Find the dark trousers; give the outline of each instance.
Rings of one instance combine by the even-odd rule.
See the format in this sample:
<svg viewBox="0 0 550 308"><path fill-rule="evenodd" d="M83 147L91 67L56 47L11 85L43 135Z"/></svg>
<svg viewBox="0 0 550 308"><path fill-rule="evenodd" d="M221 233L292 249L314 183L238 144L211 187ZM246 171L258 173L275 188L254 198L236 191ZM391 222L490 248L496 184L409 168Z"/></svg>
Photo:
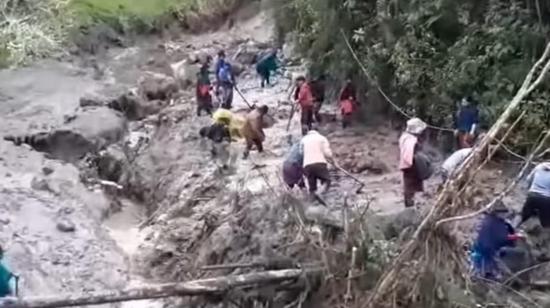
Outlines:
<svg viewBox="0 0 550 308"><path fill-rule="evenodd" d="M325 184L327 189L329 188L330 184L330 176L327 165L326 163L314 163L304 167L304 172L308 182L309 190L312 194L317 191L317 181L319 180L323 184Z"/></svg>
<svg viewBox="0 0 550 308"><path fill-rule="evenodd" d="M302 107L301 114L301 118L302 134L304 135L311 129L313 121L313 108L312 106L310 107Z"/></svg>
<svg viewBox="0 0 550 308"><path fill-rule="evenodd" d="M258 69L257 71L261 78L261 87L264 88L266 84L267 85L269 86L270 84L270 78L271 72L267 69Z"/></svg>
<svg viewBox="0 0 550 308"><path fill-rule="evenodd" d="M206 96L208 97L202 97L198 96L197 99L197 116L201 117L202 111L205 111L208 115L212 115L212 110L213 108L212 103L212 99L210 95Z"/></svg>
<svg viewBox="0 0 550 308"><path fill-rule="evenodd" d="M535 216L538 216L541 225L545 228L550 228L550 198L537 193L530 192L527 197L521 213L522 219L521 221L522 223Z"/></svg>
<svg viewBox="0 0 550 308"><path fill-rule="evenodd" d="M323 100L318 100L314 102L313 116L314 118L317 123L321 123L322 119L320 113L321 107L322 109Z"/></svg>
<svg viewBox="0 0 550 308"><path fill-rule="evenodd" d="M233 85L229 83L222 83L220 90L221 91L220 96L221 103L221 107L225 109L230 109L232 108L233 96Z"/></svg>
<svg viewBox="0 0 550 308"><path fill-rule="evenodd" d="M348 114L342 114L342 126L344 129L350 126L352 121L352 114L350 113L346 113Z"/></svg>

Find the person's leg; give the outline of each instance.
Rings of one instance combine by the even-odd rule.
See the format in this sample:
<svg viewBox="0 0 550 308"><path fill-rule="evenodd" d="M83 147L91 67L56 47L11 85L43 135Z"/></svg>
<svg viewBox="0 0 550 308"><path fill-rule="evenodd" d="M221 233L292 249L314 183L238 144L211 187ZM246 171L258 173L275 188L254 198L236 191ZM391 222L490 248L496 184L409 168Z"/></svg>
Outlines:
<svg viewBox="0 0 550 308"><path fill-rule="evenodd" d="M310 130L312 129L313 119L313 108L308 108L307 117L307 126L308 130Z"/></svg>
<svg viewBox="0 0 550 308"><path fill-rule="evenodd" d="M247 159L253 146L254 142L248 138L246 138L246 146L245 151L243 155L243 159Z"/></svg>
<svg viewBox="0 0 550 308"><path fill-rule="evenodd" d="M314 119L319 125L322 121L321 116L320 117L320 112L322 105L323 102L321 101L316 101L315 104L314 112L313 117L314 115Z"/></svg>
<svg viewBox="0 0 550 308"><path fill-rule="evenodd" d="M412 179L411 178L410 172L407 168L407 170L403 170L403 181L404 201L405 207L413 207L414 205L414 195L415 193L413 189Z"/></svg>
<svg viewBox="0 0 550 308"><path fill-rule="evenodd" d="M265 80L267 84L267 86L270 86L271 85L270 80L271 71L269 70L267 70L265 76Z"/></svg>
<svg viewBox="0 0 550 308"><path fill-rule="evenodd" d="M541 195L537 197L537 207L539 219L541 226L546 229L550 229L550 198Z"/></svg>
<svg viewBox="0 0 550 308"><path fill-rule="evenodd" d="M263 145L261 140L257 139L254 140L254 144L255 144L257 148L259 153L262 153L263 151Z"/></svg>
<svg viewBox="0 0 550 308"><path fill-rule="evenodd" d="M522 224L529 219L537 214L536 201L536 195L534 194L529 193L521 211L521 220L518 226Z"/></svg>
<svg viewBox="0 0 550 308"><path fill-rule="evenodd" d="M302 131L302 135L306 135L308 131L307 120L307 109L305 108L304 107L301 111L301 116L300 120Z"/></svg>
<svg viewBox="0 0 550 308"><path fill-rule="evenodd" d="M330 174L328 169L328 165L325 163L321 163L316 165L316 173L317 177L325 187L324 192L326 192L329 190L331 183Z"/></svg>
<svg viewBox="0 0 550 308"><path fill-rule="evenodd" d="M313 194L314 193L316 192L317 188L317 180L314 169L316 168L312 165L308 165L310 166L306 166L304 170L305 172L309 188L309 192Z"/></svg>
<svg viewBox="0 0 550 308"><path fill-rule="evenodd" d="M228 147L229 147L229 143L225 141L218 145L218 158L220 161L222 168L227 169L229 166L230 155Z"/></svg>
<svg viewBox="0 0 550 308"><path fill-rule="evenodd" d="M227 97L227 101L228 109L230 109L232 108L233 96L233 89L232 85L228 85L227 91L228 91Z"/></svg>

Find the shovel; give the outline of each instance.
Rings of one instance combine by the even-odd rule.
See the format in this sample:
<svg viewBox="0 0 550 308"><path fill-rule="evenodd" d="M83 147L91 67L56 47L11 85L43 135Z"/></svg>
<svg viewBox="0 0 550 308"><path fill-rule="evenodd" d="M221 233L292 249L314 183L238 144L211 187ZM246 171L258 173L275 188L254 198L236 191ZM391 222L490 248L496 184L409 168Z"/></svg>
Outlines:
<svg viewBox="0 0 550 308"><path fill-rule="evenodd" d="M247 100L242 93L237 87L235 84L234 87L236 91L243 100L248 106L250 109L254 109L253 107Z"/></svg>
<svg viewBox="0 0 550 308"><path fill-rule="evenodd" d="M352 179L359 184L360 184L360 186L356 191L357 195L361 193L364 186L366 186L367 185L349 172L341 167L333 163L331 163L332 165L340 171L344 173L344 174Z"/></svg>

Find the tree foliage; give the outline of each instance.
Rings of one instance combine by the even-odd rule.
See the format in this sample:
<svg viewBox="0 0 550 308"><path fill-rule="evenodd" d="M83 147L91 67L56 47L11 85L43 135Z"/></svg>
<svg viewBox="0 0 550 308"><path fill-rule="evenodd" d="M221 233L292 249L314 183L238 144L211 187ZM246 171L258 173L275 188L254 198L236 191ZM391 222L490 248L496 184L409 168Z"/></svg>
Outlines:
<svg viewBox="0 0 550 308"><path fill-rule="evenodd" d="M346 48L339 32L341 28L352 40L354 49L382 88L407 110L420 116L437 125L452 127L452 115L456 108L455 102L462 96L470 95L479 102L484 124L488 126L493 122L516 91L528 70L544 48L550 27L550 0L422 0L347 0L343 1L321 0L278 0L277 14L279 23L284 24L279 30L297 33L297 43L304 56L313 60L312 71L325 71L338 78L350 74L360 75L356 64ZM531 139L538 137L541 130L549 125L550 115L547 99L549 95L547 86L529 98L528 116L517 136L527 136ZM527 149L528 143L523 140L522 149Z"/></svg>

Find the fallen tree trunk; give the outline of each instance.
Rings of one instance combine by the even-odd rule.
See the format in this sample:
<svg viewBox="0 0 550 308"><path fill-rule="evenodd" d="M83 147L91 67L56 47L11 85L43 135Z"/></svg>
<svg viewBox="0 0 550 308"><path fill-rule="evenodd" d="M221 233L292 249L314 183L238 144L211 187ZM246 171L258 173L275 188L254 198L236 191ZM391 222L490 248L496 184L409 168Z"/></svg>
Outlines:
<svg viewBox="0 0 550 308"><path fill-rule="evenodd" d="M550 44L548 44L542 56L532 68L526 77L522 86L484 138L457 172L455 176L448 181L438 197L434 205L414 234L412 238L403 248L399 255L378 282L367 304L370 307L381 307L397 297L397 293L405 294L404 302L414 301L419 285L410 281L422 281L421 275L426 274L429 268L435 268L442 266L461 268L463 263L457 252L461 249L448 242L448 230L441 226L437 227L437 222L455 215L469 205L465 203L465 196L460 194L471 182L474 170L481 164L484 159L490 159L495 150L484 157L492 141L497 140L499 135L506 129L506 123L514 119L514 114L519 108L521 102L543 81L550 68ZM408 265L420 260L422 264L415 263L415 268L421 268L418 272L414 273L414 278L403 279L403 272L405 268L412 268ZM464 271L453 271L457 275L461 275L460 279L464 279ZM441 249L436 254L432 254L430 249ZM497 149L504 140L500 140L496 145ZM434 260L434 255L439 256Z"/></svg>
<svg viewBox="0 0 550 308"><path fill-rule="evenodd" d="M300 269L286 269L288 270L268 271L239 275L224 276L200 280L176 283L153 285L130 288L119 291L105 291L76 295L72 294L22 299L12 303L5 303L0 306L7 308L47 308L70 307L93 305L138 300L185 296L210 295L221 294L233 288L249 286L257 284L262 285L278 283L298 278L305 273L312 273L318 271L314 269L305 271Z"/></svg>

